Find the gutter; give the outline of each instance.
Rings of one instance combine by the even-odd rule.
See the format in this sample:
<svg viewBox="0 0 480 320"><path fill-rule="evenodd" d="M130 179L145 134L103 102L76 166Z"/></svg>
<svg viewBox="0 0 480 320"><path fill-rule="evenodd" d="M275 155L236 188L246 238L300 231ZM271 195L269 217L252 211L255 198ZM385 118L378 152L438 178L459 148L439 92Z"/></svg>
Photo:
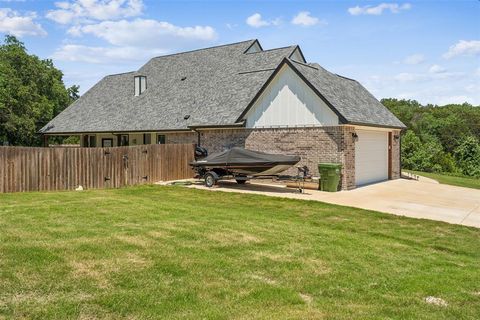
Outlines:
<svg viewBox="0 0 480 320"><path fill-rule="evenodd" d="M199 129L217 129L226 128L224 129L233 128L240 128L245 127L246 123L245 119L241 121L233 124L219 125L192 125L188 126L188 128L194 131L195 131Z"/></svg>
<svg viewBox="0 0 480 320"><path fill-rule="evenodd" d="M192 130L188 129L169 129L161 130L155 129L157 130L138 130L116 131L86 131L64 132L51 132L53 133L45 132L37 132L37 134L46 135L53 135L51 136L60 135L71 135L92 134L111 134L115 135L118 134L139 133L148 133L175 132L188 132Z"/></svg>

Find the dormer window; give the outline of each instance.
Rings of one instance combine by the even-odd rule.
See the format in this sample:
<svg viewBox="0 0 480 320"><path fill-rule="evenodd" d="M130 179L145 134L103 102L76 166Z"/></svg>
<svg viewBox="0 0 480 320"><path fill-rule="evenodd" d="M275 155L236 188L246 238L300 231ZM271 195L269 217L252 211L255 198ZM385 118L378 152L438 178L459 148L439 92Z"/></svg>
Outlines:
<svg viewBox="0 0 480 320"><path fill-rule="evenodd" d="M145 91L147 87L147 83L146 76L135 76L134 79L134 92L135 96L139 96L140 95Z"/></svg>

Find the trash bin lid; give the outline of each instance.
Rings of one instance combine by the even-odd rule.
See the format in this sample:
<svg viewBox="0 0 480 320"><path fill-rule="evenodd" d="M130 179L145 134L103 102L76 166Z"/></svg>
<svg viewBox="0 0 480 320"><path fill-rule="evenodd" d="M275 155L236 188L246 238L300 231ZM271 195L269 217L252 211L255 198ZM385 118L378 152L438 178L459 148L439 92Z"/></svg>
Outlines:
<svg viewBox="0 0 480 320"><path fill-rule="evenodd" d="M318 166L320 168L325 168L329 169L329 168L333 169L337 169L338 168L339 170L342 166L342 164L332 163L319 163Z"/></svg>

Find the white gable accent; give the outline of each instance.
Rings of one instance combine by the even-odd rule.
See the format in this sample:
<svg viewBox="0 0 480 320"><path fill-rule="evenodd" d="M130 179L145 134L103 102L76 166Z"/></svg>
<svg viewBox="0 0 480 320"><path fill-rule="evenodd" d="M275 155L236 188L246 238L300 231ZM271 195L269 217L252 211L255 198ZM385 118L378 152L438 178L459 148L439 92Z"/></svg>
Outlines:
<svg viewBox="0 0 480 320"><path fill-rule="evenodd" d="M252 107L246 114L246 127L250 128L263 127L292 126L324 126L339 125L338 117L325 103L288 65L284 65L257 100Z"/></svg>
<svg viewBox="0 0 480 320"><path fill-rule="evenodd" d="M254 53L262 51L262 50L258 42L256 42L244 53Z"/></svg>
<svg viewBox="0 0 480 320"><path fill-rule="evenodd" d="M307 63L306 62L303 57L298 47L294 50L294 51L290 56L289 58L298 62L305 63Z"/></svg>

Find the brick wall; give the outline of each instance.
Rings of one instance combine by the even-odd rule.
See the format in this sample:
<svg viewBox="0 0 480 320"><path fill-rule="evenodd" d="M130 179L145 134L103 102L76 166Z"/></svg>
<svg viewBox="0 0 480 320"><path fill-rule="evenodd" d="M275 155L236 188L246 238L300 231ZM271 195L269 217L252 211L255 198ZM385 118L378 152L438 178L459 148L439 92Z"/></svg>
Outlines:
<svg viewBox="0 0 480 320"><path fill-rule="evenodd" d="M270 153L293 154L300 156L301 160L298 165L306 165L314 176L318 176L318 162L342 163L342 172L341 189L346 190L355 188L355 145L352 134L356 129L352 126L331 126L329 127L285 128L245 129L246 128L205 130L201 130L201 145L211 153L219 152L235 147L240 147ZM192 132L184 133L166 133L166 143L197 143L197 134ZM400 141L393 139L392 150L392 179L400 178ZM285 174L296 174L298 170L294 167L286 171ZM394 130L392 135L400 135L399 130Z"/></svg>
<svg viewBox="0 0 480 320"><path fill-rule="evenodd" d="M392 142L392 179L396 179L400 178L401 174L401 170L400 143L400 139L395 140L393 137ZM400 137L400 130L393 130L392 134L394 138L395 134L396 135Z"/></svg>
<svg viewBox="0 0 480 320"><path fill-rule="evenodd" d="M165 142L168 144L182 144L193 143L193 144L197 143L197 134L194 132L173 132L171 133L166 133L165 136Z"/></svg>
<svg viewBox="0 0 480 320"><path fill-rule="evenodd" d="M299 155L302 159L298 165L306 165L314 176L318 176L318 163L322 162L343 163L341 185L343 189L350 189L355 187L354 164L354 146L351 134L353 127L343 126L332 126L330 127L292 128L238 129L209 130L201 131L201 142L202 146L208 149L210 153L223 151L232 147L240 147L270 153L292 154ZM295 175L298 170L294 167L284 173Z"/></svg>

